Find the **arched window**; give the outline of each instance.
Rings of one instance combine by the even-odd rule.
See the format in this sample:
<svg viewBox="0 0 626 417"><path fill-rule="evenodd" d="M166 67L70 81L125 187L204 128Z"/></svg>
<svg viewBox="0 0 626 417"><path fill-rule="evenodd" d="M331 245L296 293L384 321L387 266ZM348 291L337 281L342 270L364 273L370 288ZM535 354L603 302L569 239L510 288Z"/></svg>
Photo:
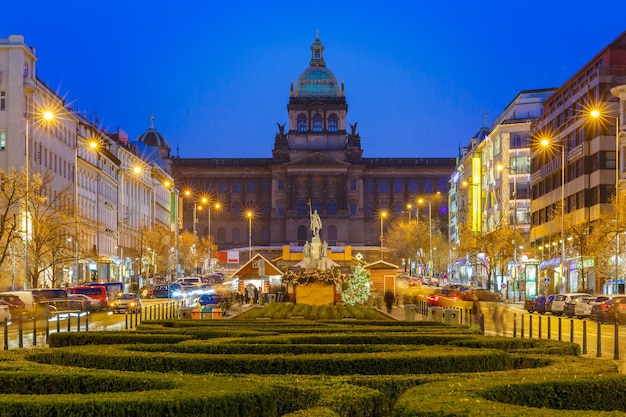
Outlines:
<svg viewBox="0 0 626 417"><path fill-rule="evenodd" d="M332 199L328 201L327 206L327 214L330 215L336 215L337 213L337 204L335 200Z"/></svg>
<svg viewBox="0 0 626 417"><path fill-rule="evenodd" d="M298 200L297 205L297 214L301 216L308 214L308 206L306 202L307 201L300 199L302 200Z"/></svg>
<svg viewBox="0 0 626 417"><path fill-rule="evenodd" d="M323 128L323 124L322 117L319 113L317 113L313 116L312 121L312 130L315 132L321 132Z"/></svg>
<svg viewBox="0 0 626 417"><path fill-rule="evenodd" d="M337 132L338 130L338 119L337 115L333 113L333 114L330 115L328 119L328 131L331 132Z"/></svg>
<svg viewBox="0 0 626 417"><path fill-rule="evenodd" d="M307 240L308 227L303 225L299 225L297 231L297 235L298 245L302 246Z"/></svg>
<svg viewBox="0 0 626 417"><path fill-rule="evenodd" d="M322 213L322 205L321 200L317 199L314 199L312 203L312 209L317 211L320 216Z"/></svg>
<svg viewBox="0 0 626 417"><path fill-rule="evenodd" d="M267 228L263 228L261 232L261 240L264 242L268 242L270 239L269 235L270 237L269 231Z"/></svg>
<svg viewBox="0 0 626 417"><path fill-rule="evenodd" d="M297 131L300 132L306 132L307 130L307 125L306 116L303 114L299 114L297 117Z"/></svg>
<svg viewBox="0 0 626 417"><path fill-rule="evenodd" d="M335 246L337 242L337 227L334 225L330 225L328 228L327 239L330 245Z"/></svg>
<svg viewBox="0 0 626 417"><path fill-rule="evenodd" d="M217 239L218 243L224 243L226 239L225 236L225 229L220 227L218 230Z"/></svg>
<svg viewBox="0 0 626 417"><path fill-rule="evenodd" d="M232 233L232 240L235 244L236 243L240 242L240 229L238 228L233 228Z"/></svg>

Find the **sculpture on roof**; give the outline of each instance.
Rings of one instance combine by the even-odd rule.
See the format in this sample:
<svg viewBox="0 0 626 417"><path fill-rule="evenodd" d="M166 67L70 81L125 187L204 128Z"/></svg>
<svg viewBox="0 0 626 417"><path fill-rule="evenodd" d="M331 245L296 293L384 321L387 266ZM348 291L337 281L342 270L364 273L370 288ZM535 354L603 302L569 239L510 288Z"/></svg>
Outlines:
<svg viewBox="0 0 626 417"><path fill-rule="evenodd" d="M281 124L277 122L276 124L277 124L279 131L276 135L275 138L275 147L284 147L288 146L288 142L287 137L284 132L286 123L285 123L281 125Z"/></svg>

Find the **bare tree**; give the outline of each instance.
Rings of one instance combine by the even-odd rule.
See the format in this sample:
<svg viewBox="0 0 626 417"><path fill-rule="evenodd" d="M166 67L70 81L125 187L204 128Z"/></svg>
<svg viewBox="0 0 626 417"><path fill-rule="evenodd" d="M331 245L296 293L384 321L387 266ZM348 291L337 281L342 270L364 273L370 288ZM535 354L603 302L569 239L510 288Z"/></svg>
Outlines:
<svg viewBox="0 0 626 417"><path fill-rule="evenodd" d="M40 276L45 272L47 281L57 287L60 283L55 270L61 265L74 261L74 252L68 242L68 238L75 237L76 225L73 210L72 190L69 186L60 192L51 192L52 173L48 172L43 174L36 174L31 181L29 192L29 203L32 226L29 242L29 275L32 287L37 287L40 283Z"/></svg>

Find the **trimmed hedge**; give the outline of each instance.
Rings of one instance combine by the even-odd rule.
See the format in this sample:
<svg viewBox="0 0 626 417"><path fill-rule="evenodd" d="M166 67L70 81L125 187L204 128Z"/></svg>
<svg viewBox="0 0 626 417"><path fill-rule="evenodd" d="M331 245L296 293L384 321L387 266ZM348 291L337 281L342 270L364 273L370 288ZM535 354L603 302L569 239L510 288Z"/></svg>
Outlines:
<svg viewBox="0 0 626 417"><path fill-rule="evenodd" d="M6 382L0 390L0 416L174 416L185 415L267 417L317 417L494 416L595 416L624 415L626 400L626 378L618 374L612 361L581 358L578 345L544 339L513 339L481 336L464 326L449 326L431 322L418 323L352 320L306 321L286 319L282 321L146 321L135 331L63 333L50 334L51 348L0 352L0 374Z"/></svg>

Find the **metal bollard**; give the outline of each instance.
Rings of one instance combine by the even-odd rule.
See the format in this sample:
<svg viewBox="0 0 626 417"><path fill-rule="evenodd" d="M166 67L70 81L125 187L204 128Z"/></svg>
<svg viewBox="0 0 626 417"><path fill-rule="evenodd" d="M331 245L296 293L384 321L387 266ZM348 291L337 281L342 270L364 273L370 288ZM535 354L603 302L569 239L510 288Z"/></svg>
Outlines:
<svg viewBox="0 0 626 417"><path fill-rule="evenodd" d="M37 344L36 324L36 319L37 318L33 319L33 346L36 346ZM47 316L46 319L47 321Z"/></svg>
<svg viewBox="0 0 626 417"><path fill-rule="evenodd" d="M601 357L602 353L601 352L601 326L600 322L597 322L597 350L596 357Z"/></svg>
<svg viewBox="0 0 626 417"><path fill-rule="evenodd" d="M125 328L127 331L129 327L128 326L128 310L126 310L125 313Z"/></svg>
<svg viewBox="0 0 626 417"><path fill-rule="evenodd" d="M56 317L57 318L56 325L56 332L59 333L60 333L60 319L58 313Z"/></svg>
<svg viewBox="0 0 626 417"><path fill-rule="evenodd" d="M77 316L77 332L80 332L81 325L80 318L80 311Z"/></svg>
<svg viewBox="0 0 626 417"><path fill-rule="evenodd" d="M4 322L4 350L8 350L8 318L5 317Z"/></svg>
<svg viewBox="0 0 626 417"><path fill-rule="evenodd" d="M514 313L513 328L513 337L516 338L517 336L517 313Z"/></svg>
<svg viewBox="0 0 626 417"><path fill-rule="evenodd" d="M542 316L539 316L538 319L538 339L541 339L542 337Z"/></svg>
<svg viewBox="0 0 626 417"><path fill-rule="evenodd" d="M547 332L547 338L550 339L551 339L551 317L547 317L547 325L548 323Z"/></svg>
<svg viewBox="0 0 626 417"><path fill-rule="evenodd" d="M85 318L85 331L88 332L89 330L89 315L90 313L88 312Z"/></svg>
<svg viewBox="0 0 626 417"><path fill-rule="evenodd" d="M614 325L614 358L615 360L619 359L619 334L617 318Z"/></svg>
<svg viewBox="0 0 626 417"><path fill-rule="evenodd" d="M521 337L523 340L524 336L524 314L522 314L521 317Z"/></svg>
<svg viewBox="0 0 626 417"><path fill-rule="evenodd" d="M574 341L574 321L572 318L570 321L570 343L573 343Z"/></svg>
<svg viewBox="0 0 626 417"><path fill-rule="evenodd" d="M68 312L67 317L67 332L70 332L71 330L71 316Z"/></svg>
<svg viewBox="0 0 626 417"><path fill-rule="evenodd" d="M23 322L20 318L18 326L18 346L19 348L23 348Z"/></svg>
<svg viewBox="0 0 626 417"><path fill-rule="evenodd" d="M583 329L582 338L583 336L582 354L587 354L587 337L586 333L587 333L586 325L586 321L583 321Z"/></svg>
<svg viewBox="0 0 626 417"><path fill-rule="evenodd" d="M560 316L558 319L558 341L562 341L562 320Z"/></svg>
<svg viewBox="0 0 626 417"><path fill-rule="evenodd" d="M531 315L529 315L529 339L532 339L533 325L533 316Z"/></svg>

